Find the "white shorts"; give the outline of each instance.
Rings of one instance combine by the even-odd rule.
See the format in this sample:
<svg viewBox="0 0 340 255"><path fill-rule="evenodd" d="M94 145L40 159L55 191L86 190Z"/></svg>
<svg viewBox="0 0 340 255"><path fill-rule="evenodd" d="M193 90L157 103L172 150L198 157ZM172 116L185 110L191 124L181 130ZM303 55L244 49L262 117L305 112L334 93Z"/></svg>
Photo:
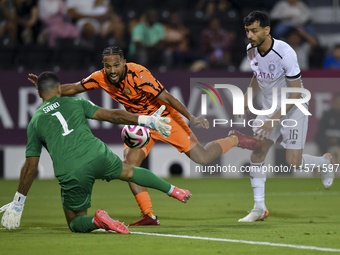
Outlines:
<svg viewBox="0 0 340 255"><path fill-rule="evenodd" d="M282 140L281 145L286 149L297 149L295 150L304 149L307 134L308 126L308 115L303 115L305 114L299 110L295 105L288 113L287 115L281 118L274 128L269 138L271 140L275 143L279 136L282 135ZM253 130L254 134L258 126L261 126L265 120L270 117L263 115L259 115L253 123Z"/></svg>

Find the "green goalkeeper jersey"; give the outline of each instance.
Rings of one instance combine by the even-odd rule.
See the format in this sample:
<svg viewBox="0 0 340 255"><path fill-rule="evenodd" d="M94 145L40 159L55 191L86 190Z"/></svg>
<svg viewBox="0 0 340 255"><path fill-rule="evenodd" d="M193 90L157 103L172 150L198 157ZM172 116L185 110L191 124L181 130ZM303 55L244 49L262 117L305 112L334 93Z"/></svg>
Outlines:
<svg viewBox="0 0 340 255"><path fill-rule="evenodd" d="M42 146L46 148L52 158L55 176L60 180L68 176L103 153L105 150L106 145L92 134L88 124L87 119L92 117L99 107L87 100L75 97L53 97L44 103L34 114L28 126L27 133L27 138L26 157L33 157L40 156L41 152Z"/></svg>

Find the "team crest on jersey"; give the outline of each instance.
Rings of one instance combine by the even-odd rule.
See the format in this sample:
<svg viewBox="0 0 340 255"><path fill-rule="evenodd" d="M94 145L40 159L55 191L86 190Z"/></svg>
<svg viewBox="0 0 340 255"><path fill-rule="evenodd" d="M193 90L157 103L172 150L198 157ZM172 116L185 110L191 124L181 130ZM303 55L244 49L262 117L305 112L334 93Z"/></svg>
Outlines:
<svg viewBox="0 0 340 255"><path fill-rule="evenodd" d="M131 91L129 88L125 88L125 93L129 95L131 95L132 92Z"/></svg>
<svg viewBox="0 0 340 255"><path fill-rule="evenodd" d="M276 68L274 64L269 64L269 69L272 73Z"/></svg>

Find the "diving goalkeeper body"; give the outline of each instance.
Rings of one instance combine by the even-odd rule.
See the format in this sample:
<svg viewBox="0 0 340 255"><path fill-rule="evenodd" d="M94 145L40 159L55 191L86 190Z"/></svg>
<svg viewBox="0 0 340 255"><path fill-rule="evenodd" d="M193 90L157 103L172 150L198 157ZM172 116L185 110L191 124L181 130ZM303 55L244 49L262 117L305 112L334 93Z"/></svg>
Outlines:
<svg viewBox="0 0 340 255"><path fill-rule="evenodd" d="M46 148L52 159L55 176L58 178L61 189L61 194L64 211L69 228L74 232L89 232L99 228L116 231L122 233L130 233L124 224L110 218L104 210L97 210L94 217L87 216L87 209L91 207L91 197L93 184L97 178L108 181L117 179L160 190L185 203L191 195L189 191L178 188L166 182L149 171L143 168L130 166L124 163L108 149L107 145L93 135L88 125L87 118L121 124L141 125L155 130L165 137L169 137L171 127L166 124L171 119L155 116L138 116L123 110L111 110L100 108L89 101L81 98L61 97L59 78L52 72L43 72L37 79L38 94L43 100L43 104L36 112L28 125L27 134L26 160L21 172L19 186L12 202L0 208L0 212L4 212L1 223L5 228L11 230L19 227L26 196L37 173L42 146Z"/></svg>

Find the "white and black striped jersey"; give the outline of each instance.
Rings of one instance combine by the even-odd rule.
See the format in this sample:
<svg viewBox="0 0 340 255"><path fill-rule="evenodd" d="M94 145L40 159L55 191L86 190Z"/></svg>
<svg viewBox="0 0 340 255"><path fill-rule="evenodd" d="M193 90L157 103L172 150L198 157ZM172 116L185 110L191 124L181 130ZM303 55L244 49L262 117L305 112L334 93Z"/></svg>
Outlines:
<svg viewBox="0 0 340 255"><path fill-rule="evenodd" d="M262 100L263 108L261 109L270 109L272 105L272 89L277 86L278 90L278 104L276 110L281 108L281 87L287 87L287 79L292 81L301 78L300 70L297 59L297 56L294 50L285 42L272 38L272 45L266 53L262 55L259 52L257 47L252 48L251 44L248 44L247 49L247 57L254 74L256 77L260 88L263 94Z"/></svg>

